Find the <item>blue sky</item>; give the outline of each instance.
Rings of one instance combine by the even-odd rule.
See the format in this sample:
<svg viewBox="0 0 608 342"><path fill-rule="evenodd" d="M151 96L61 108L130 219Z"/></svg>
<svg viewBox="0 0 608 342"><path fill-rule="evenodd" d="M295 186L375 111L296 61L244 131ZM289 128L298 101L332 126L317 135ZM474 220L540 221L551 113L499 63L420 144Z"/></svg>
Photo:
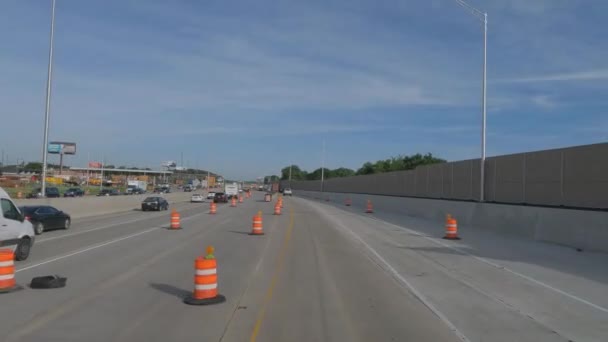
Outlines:
<svg viewBox="0 0 608 342"><path fill-rule="evenodd" d="M450 161L479 157L482 38L480 24L453 0L198 1L124 0L87 1L57 0L51 140L77 141L79 155L68 158L68 164L83 165L104 155L110 164L158 167L162 160L179 160L182 152L187 166L209 168L232 178L249 179L274 172L293 161L309 171L320 166L322 141L326 140L326 166L358 168L363 162L403 154L431 152ZM596 0L499 0L470 2L489 14L488 63L488 155L493 155L600 142L608 139L608 46L607 1ZM4 0L0 17L0 146L11 161L41 159L46 74L51 0Z"/></svg>

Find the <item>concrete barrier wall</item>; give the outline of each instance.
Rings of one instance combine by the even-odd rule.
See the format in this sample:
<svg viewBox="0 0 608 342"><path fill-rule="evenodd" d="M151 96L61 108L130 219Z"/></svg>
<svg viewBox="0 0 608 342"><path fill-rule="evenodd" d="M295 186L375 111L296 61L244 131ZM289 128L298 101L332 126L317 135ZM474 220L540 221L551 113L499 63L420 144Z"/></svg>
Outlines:
<svg viewBox="0 0 608 342"><path fill-rule="evenodd" d="M372 200L375 212L405 215L437 221L438 227L442 227L447 213L451 214L458 219L459 227L463 226L492 231L507 235L564 245L591 251L608 252L608 213L601 211L591 211L502 204L458 201L375 195L332 193L313 191L294 190L294 195L310 198L328 198L333 202L343 203L347 197L352 199L353 206L364 208L365 204L368 199Z"/></svg>
<svg viewBox="0 0 608 342"><path fill-rule="evenodd" d="M92 196L77 198L58 198L32 199L14 200L18 206L35 205L50 205L69 214L73 218L80 218L114 213L133 210L141 207L141 201L152 194L145 194L139 195L98 197ZM163 195L170 204L189 201L192 193L182 192L176 192Z"/></svg>
<svg viewBox="0 0 608 342"><path fill-rule="evenodd" d="M485 166L485 182L484 195L487 202L608 209L608 143L598 144L493 157L487 158ZM324 191L446 199L467 200L480 200L480 159L474 159L419 167L414 170L341 178L326 179L324 183ZM320 181L292 181L292 189L315 191L321 189Z"/></svg>

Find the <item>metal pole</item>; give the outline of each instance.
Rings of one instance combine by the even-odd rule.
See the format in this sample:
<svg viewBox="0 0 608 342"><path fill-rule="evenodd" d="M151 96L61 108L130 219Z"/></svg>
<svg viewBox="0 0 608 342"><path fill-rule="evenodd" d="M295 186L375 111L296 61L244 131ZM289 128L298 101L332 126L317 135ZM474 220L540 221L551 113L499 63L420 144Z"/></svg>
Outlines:
<svg viewBox="0 0 608 342"><path fill-rule="evenodd" d="M47 78L46 97L45 117L44 130L43 152L42 179L41 190L43 198L45 196L47 167L48 141L49 119L50 111L51 95L52 73L53 49L54 32L55 16L55 0L52 0L51 27L50 34L50 38L49 57Z"/></svg>
<svg viewBox="0 0 608 342"><path fill-rule="evenodd" d="M486 87L487 55L487 13L484 13L483 24L484 24L483 41L484 39L483 48L483 70L482 93L482 115L481 148L480 171L480 202L485 202L485 172L486 150L486 98L487 94Z"/></svg>
<svg viewBox="0 0 608 342"><path fill-rule="evenodd" d="M86 183L86 191L89 191L90 172L90 154L88 151L87 156L87 171L86 176L87 174Z"/></svg>
<svg viewBox="0 0 608 342"><path fill-rule="evenodd" d="M100 174L100 192L103 188L103 172L105 164L105 157L106 156L102 157L102 162Z"/></svg>
<svg viewBox="0 0 608 342"><path fill-rule="evenodd" d="M325 157L325 140L323 140L322 154L322 158L321 177L321 192L325 191L324 190L324 175Z"/></svg>
<svg viewBox="0 0 608 342"><path fill-rule="evenodd" d="M292 164L290 164L289 173L289 183L291 187L292 173Z"/></svg>

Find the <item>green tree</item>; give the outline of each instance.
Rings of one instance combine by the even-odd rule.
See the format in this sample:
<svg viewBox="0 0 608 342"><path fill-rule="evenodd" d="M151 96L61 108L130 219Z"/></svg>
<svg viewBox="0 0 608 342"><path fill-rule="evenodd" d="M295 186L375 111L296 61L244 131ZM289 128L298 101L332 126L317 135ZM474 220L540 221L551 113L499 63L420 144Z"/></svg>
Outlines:
<svg viewBox="0 0 608 342"><path fill-rule="evenodd" d="M24 166L24 170L28 172L41 172L42 170L42 163L40 162L29 162Z"/></svg>
<svg viewBox="0 0 608 342"><path fill-rule="evenodd" d="M374 164L373 164L370 162L365 162L361 168L357 170L356 174L358 175L362 175L373 174L375 171Z"/></svg>
<svg viewBox="0 0 608 342"><path fill-rule="evenodd" d="M354 170L342 167L330 171L329 174L328 178L347 177L355 175L355 171Z"/></svg>
<svg viewBox="0 0 608 342"><path fill-rule="evenodd" d="M302 170L296 165L292 165L291 168L291 179L294 180L305 180L306 178L307 172ZM290 166L287 166L282 169L281 170L281 180L289 180L290 168Z"/></svg>
<svg viewBox="0 0 608 342"><path fill-rule="evenodd" d="M321 176L322 172L320 167L312 172L307 174L306 177L307 180L321 180ZM325 179L329 178L328 175L330 174L331 170L327 168L324 168L323 171L323 175Z"/></svg>

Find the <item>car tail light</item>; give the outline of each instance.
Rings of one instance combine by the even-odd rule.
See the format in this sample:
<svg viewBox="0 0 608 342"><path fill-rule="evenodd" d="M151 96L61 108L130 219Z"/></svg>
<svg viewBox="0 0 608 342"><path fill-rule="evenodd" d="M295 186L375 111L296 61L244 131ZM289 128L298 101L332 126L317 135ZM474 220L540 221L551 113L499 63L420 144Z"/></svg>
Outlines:
<svg viewBox="0 0 608 342"><path fill-rule="evenodd" d="M25 220L30 221L31 219L31 217L29 216L25 216Z"/></svg>

